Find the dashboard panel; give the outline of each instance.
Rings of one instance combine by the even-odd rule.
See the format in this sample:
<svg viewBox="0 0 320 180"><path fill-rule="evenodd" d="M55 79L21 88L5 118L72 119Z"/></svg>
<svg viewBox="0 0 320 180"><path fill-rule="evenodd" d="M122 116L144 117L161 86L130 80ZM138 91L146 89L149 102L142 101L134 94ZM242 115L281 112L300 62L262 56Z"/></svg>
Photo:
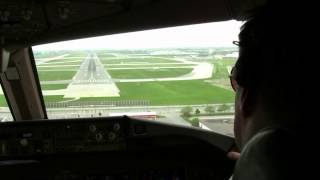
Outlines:
<svg viewBox="0 0 320 180"><path fill-rule="evenodd" d="M59 120L46 120L0 123L0 170L1 178L10 179L21 179L25 180L34 179L44 180L77 179L92 180L113 179L117 180L128 179L155 180L170 179L228 179L232 172L234 163L226 158L226 153L234 143L232 138L211 132L194 128L171 125L150 121L134 119L125 116L120 117L89 119Z"/></svg>

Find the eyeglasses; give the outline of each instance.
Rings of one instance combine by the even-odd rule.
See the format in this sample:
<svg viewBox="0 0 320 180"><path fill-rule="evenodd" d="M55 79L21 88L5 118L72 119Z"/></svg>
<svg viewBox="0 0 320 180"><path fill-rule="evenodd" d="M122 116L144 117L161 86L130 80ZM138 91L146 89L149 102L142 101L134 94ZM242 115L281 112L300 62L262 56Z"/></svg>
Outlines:
<svg viewBox="0 0 320 180"><path fill-rule="evenodd" d="M233 44L237 46L240 46L240 42L238 41L232 41Z"/></svg>
<svg viewBox="0 0 320 180"><path fill-rule="evenodd" d="M236 92L238 90L239 86L237 82L233 76L234 68L232 68L232 69L229 76L230 82L232 89Z"/></svg>
<svg viewBox="0 0 320 180"><path fill-rule="evenodd" d="M231 71L229 76L230 82L232 89L236 92L238 90L239 86L237 82L233 76L234 68L234 66ZM238 41L233 41L232 43L237 46L240 46L240 42Z"/></svg>

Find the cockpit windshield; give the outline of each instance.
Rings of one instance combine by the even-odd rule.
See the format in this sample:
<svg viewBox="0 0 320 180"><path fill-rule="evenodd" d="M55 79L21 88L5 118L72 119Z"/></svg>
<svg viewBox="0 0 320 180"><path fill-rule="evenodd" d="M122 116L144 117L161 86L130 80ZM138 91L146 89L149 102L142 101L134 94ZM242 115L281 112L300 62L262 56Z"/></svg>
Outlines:
<svg viewBox="0 0 320 180"><path fill-rule="evenodd" d="M39 78L49 120L50 119L116 116L123 115L163 122L203 128L233 136L234 93L229 83L228 76L238 56L238 48L231 43L237 39L241 23L236 21L227 21L225 22L211 23L177 27L135 32L68 41L42 45L33 47L33 51Z"/></svg>

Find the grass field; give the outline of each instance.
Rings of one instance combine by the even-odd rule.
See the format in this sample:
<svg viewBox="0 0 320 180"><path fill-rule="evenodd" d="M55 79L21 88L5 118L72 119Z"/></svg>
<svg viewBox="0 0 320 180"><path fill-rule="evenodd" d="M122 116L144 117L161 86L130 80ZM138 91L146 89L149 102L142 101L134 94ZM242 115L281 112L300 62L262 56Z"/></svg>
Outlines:
<svg viewBox="0 0 320 180"><path fill-rule="evenodd" d="M131 65L132 64L127 65L129 64L125 65L127 64L121 65L117 65L105 64L103 65L107 68L105 69L112 68L143 68L148 67L146 68L152 67L150 68L155 67L155 68L158 67L181 67L188 66L192 67L190 66L196 66L193 64L183 64L179 63L181 64L141 64Z"/></svg>
<svg viewBox="0 0 320 180"><path fill-rule="evenodd" d="M71 62L72 61L69 62L67 61L63 63L55 63L45 64L43 65L50 66L59 66L72 65L76 65L80 66L82 62L83 61Z"/></svg>
<svg viewBox="0 0 320 180"><path fill-rule="evenodd" d="M152 105L173 105L182 104L186 105L199 104L224 103L229 103L233 102L234 98L234 93L219 87L212 85L201 80L192 80L190 81L179 81L159 82L127 83L117 83L117 85L120 90L120 97L114 97L106 98L108 97L94 98L81 98L80 101L86 100L91 101L116 100L149 100ZM68 99L63 99L63 96L46 96L45 99L48 102L55 102L67 100Z"/></svg>
<svg viewBox="0 0 320 180"><path fill-rule="evenodd" d="M194 69L190 68L169 68L167 69L163 68L161 69L136 69L116 70L110 70L108 71L112 78L121 79L130 79L149 78L157 78L176 77L181 76L191 72Z"/></svg>
<svg viewBox="0 0 320 180"><path fill-rule="evenodd" d="M214 79L228 79L229 75L228 70L227 72L227 67L229 66L233 67L236 61L236 59L232 58L227 58L229 59L215 60L210 62L215 65L215 71L212 77Z"/></svg>
<svg viewBox="0 0 320 180"><path fill-rule="evenodd" d="M38 71L40 71L48 73L58 71L56 69L52 68L43 68L45 69L39 68ZM62 68L64 69L59 69L59 71L76 71L79 69L75 68Z"/></svg>
<svg viewBox="0 0 320 180"><path fill-rule="evenodd" d="M41 89L44 90L54 90L63 89L67 88L68 84L41 84Z"/></svg>
<svg viewBox="0 0 320 180"><path fill-rule="evenodd" d="M152 57L148 58L128 58L124 59L104 58L100 58L101 63L105 64L109 64L130 63L179 63L180 61L173 60L164 58L159 58Z"/></svg>
<svg viewBox="0 0 320 180"><path fill-rule="evenodd" d="M8 104L7 103L4 95L0 95L0 107L8 107Z"/></svg>
<svg viewBox="0 0 320 180"><path fill-rule="evenodd" d="M231 66L235 63L235 59L229 58L219 60L213 59L208 61L215 65L215 71L212 78L203 80L174 81L160 82L144 82L116 83L120 91L120 97L82 98L78 101L88 100L90 101L113 100L149 100L152 105L177 105L182 104L186 105L199 104L226 103L233 103L235 93L230 90L227 67ZM114 53L117 55L123 56L123 58L119 58L112 54L104 51L99 51L97 54L103 64L113 78L121 79L140 78L154 78L177 77L188 73L192 71L191 67L196 65L189 63L185 64L179 61L173 59L174 55L152 56L137 56L129 54ZM87 52L66 52L58 54L70 54L63 58L38 66L40 81L58 80L66 80L71 79L76 73L83 59L87 56ZM54 90L67 88L68 84L48 84L42 86L42 90ZM44 96L46 102L59 102L71 99L65 99L61 96ZM142 67L147 69L135 69L113 70L108 68L140 68ZM169 67L177 67L188 66L191 68L155 68L158 67ZM153 63L165 63L156 65ZM66 65L78 65L76 66L64 66ZM206 61L200 58L199 61ZM51 53L49 57L54 57ZM176 63L174 64L164 64L166 63ZM69 59L67 57L76 57ZM45 57L43 54L41 57Z"/></svg>
<svg viewBox="0 0 320 180"><path fill-rule="evenodd" d="M209 62L215 65L215 70L212 75L212 78L208 80L205 81L208 82L216 86L218 86L227 89L231 91L232 89L230 84L229 75L230 75L227 68L228 66L231 67L235 65L236 59L234 58L227 58L229 59L215 60Z"/></svg>
<svg viewBox="0 0 320 180"><path fill-rule="evenodd" d="M111 54L105 53L97 53L98 57L101 58L107 58L105 57L109 58L112 57L110 58L115 57L117 56Z"/></svg>
<svg viewBox="0 0 320 180"><path fill-rule="evenodd" d="M68 54L71 54L67 57L73 56L82 57L86 57L88 53L88 51L78 50L80 51L68 51Z"/></svg>
<svg viewBox="0 0 320 180"><path fill-rule="evenodd" d="M45 70L54 71L58 71L56 70L61 71L70 70L77 71L79 69L80 65L78 66L62 66L58 65L60 66L52 66L54 67L48 66L49 67L45 66L46 67L41 66L37 67L38 71L43 71L41 70L47 71Z"/></svg>
<svg viewBox="0 0 320 180"><path fill-rule="evenodd" d="M182 81L160 82L134 83L128 83L118 84L122 98L133 99L143 99L150 100L152 105L162 105L169 104L167 105L182 104L196 104L219 103L223 103L232 102L234 98L234 94L223 89L212 85L201 80L193 80L189 81Z"/></svg>
<svg viewBox="0 0 320 180"><path fill-rule="evenodd" d="M34 52L34 55L35 59L46 58L50 58L60 56L66 54L68 54L68 52L60 51L54 51L56 52L50 51L43 52L45 51L41 52Z"/></svg>
<svg viewBox="0 0 320 180"><path fill-rule="evenodd" d="M73 60L71 62L71 60L69 61L59 62L57 62L53 63L55 62L45 63L44 63L39 66L57 66L72 65L76 65L81 64L82 60L81 61L77 61Z"/></svg>
<svg viewBox="0 0 320 180"><path fill-rule="evenodd" d="M80 64L82 63L84 58L82 59L65 59L61 58L63 59L53 60L49 61L41 63L42 64L38 64L38 67L45 66L57 66L61 65L62 66L68 64Z"/></svg>
<svg viewBox="0 0 320 180"><path fill-rule="evenodd" d="M68 80L73 78L73 77L76 73L76 71L47 71L49 72L45 71L38 71L38 74L40 81L46 81L63 80Z"/></svg>
<svg viewBox="0 0 320 180"><path fill-rule="evenodd" d="M54 95L52 96L44 96L44 100L46 103L51 102L59 102L63 101L72 100L69 98L63 98L63 95L59 96L58 95Z"/></svg>

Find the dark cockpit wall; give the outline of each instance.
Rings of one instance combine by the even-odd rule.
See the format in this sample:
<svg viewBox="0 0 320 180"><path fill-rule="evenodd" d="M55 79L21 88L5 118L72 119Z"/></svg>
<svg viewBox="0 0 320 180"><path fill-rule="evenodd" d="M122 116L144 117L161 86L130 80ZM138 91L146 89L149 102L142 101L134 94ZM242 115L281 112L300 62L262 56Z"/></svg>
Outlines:
<svg viewBox="0 0 320 180"><path fill-rule="evenodd" d="M38 1L33 1L5 0L0 2L1 7L1 46L6 48L13 47L15 48L66 40L112 34L126 32L192 24L220 21L235 19L238 20L245 20L251 10L263 4L265 0L202 0L198 1L194 0L94 0L76 0L62 1L58 0Z"/></svg>

